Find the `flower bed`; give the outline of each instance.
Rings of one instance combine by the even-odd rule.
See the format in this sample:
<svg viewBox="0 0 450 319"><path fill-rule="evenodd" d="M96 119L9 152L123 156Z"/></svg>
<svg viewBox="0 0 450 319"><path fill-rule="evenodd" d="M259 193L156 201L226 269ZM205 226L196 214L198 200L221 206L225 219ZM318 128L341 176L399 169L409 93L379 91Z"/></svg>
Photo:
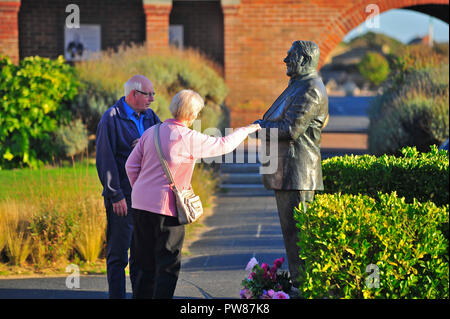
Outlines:
<svg viewBox="0 0 450 319"><path fill-rule="evenodd" d="M248 274L247 278L242 281L243 289L241 289L240 294L241 299L289 299L289 293L291 289L291 284L288 272L279 270L285 260L283 257L276 259L272 267L271 267L266 263L259 264L254 256L249 262L246 267Z"/></svg>

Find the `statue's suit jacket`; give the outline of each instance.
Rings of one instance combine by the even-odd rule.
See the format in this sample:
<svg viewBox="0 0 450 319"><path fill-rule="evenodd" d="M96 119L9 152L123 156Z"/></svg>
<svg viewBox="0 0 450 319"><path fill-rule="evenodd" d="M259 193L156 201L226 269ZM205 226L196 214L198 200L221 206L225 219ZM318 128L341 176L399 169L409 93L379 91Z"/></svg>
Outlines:
<svg viewBox="0 0 450 319"><path fill-rule="evenodd" d="M328 116L328 99L325 87L320 77L315 72L310 74L291 79L289 85L268 110L264 115L260 124L263 128L267 128L267 143L270 143L270 128L278 128L278 167L275 173L262 175L264 185L267 189L282 190L323 190L320 147L322 129ZM271 163L263 163L265 167Z"/></svg>

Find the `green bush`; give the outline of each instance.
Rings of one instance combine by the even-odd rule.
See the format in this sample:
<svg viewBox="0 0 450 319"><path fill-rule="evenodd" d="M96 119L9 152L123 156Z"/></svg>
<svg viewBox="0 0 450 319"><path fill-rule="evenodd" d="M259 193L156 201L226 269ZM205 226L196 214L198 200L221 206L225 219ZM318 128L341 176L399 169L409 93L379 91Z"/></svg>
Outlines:
<svg viewBox="0 0 450 319"><path fill-rule="evenodd" d="M86 128L81 119L73 120L69 125L65 125L58 128L55 133L56 139L55 141L58 148L60 156L65 157L72 157L81 153L87 148L88 144L88 133Z"/></svg>
<svg viewBox="0 0 450 319"><path fill-rule="evenodd" d="M389 195L380 193L377 200L364 195L326 194L317 195L315 200L304 214L301 206L294 211L299 235L300 258L304 260L305 264L300 277L300 294L307 298L449 298L448 238L449 204L439 208L432 202L421 203L417 201L406 203L394 193ZM373 268L379 269L379 282L371 282L372 286L367 284L375 274Z"/></svg>
<svg viewBox="0 0 450 319"><path fill-rule="evenodd" d="M449 204L449 162L447 152L438 150L436 146L432 146L429 153L419 153L415 147L407 147L401 150L402 157L389 156L385 155L378 157L371 155L335 157L324 160L322 164L324 184L324 192L331 193L363 194L375 197L378 192L388 193L396 191L399 196L405 197L407 202L412 202L416 199L422 202L430 200L439 205Z"/></svg>
<svg viewBox="0 0 450 319"><path fill-rule="evenodd" d="M62 214L58 207L46 206L45 204L40 208L39 212L32 215L30 225L29 227L32 238L33 245L32 258L35 265L39 267L46 266L54 262L67 259L71 251L74 239L75 238L72 230L75 220L73 214Z"/></svg>
<svg viewBox="0 0 450 319"><path fill-rule="evenodd" d="M77 63L76 68L83 85L80 94L72 105L72 110L88 124L89 133L95 133L98 122L103 113L123 95L123 85L133 74L142 74L146 76L152 81L156 93L155 100L150 106L162 120L172 117L168 108L173 95L182 89L192 89L198 92L205 100L206 106L199 119L203 120L213 127L222 128L226 126L226 117L221 107L227 94L227 88L223 79L216 70L216 66L196 52L188 50L180 51L174 49L164 55L150 55L145 46L132 46L130 47L122 47L116 51L103 52L98 59ZM203 129L208 127L202 124Z"/></svg>
<svg viewBox="0 0 450 319"><path fill-rule="evenodd" d="M431 144L441 144L449 135L449 68L448 59L432 51L428 57L428 62L418 53L407 54L396 62L393 72L382 88L383 93L375 98L371 104L368 111L370 120L368 135L369 152L378 155L385 154L398 154L401 148L407 146L415 146L421 151L427 151Z"/></svg>
<svg viewBox="0 0 450 319"><path fill-rule="evenodd" d="M71 110L75 118L81 118L84 123L86 123L88 134L95 134L97 127L99 121L104 112L111 106L115 104L117 100L116 96L120 96L120 92L113 94L103 90L101 86L99 86L95 83L90 83L81 78L81 84L78 95L74 99L71 104Z"/></svg>
<svg viewBox="0 0 450 319"><path fill-rule="evenodd" d="M362 76L372 83L377 86L386 80L390 72L389 63L387 59L382 55L376 52L368 52L358 64L358 69Z"/></svg>
<svg viewBox="0 0 450 319"><path fill-rule="evenodd" d="M78 82L73 68L65 63L62 56L55 60L38 57L29 57L20 61L19 65L13 65L8 57L0 57L0 94L1 98L0 109L0 168L13 168L23 166L36 167L41 163L50 160L56 151L54 141L54 133L59 126L69 122L71 115L66 104L77 94Z"/></svg>

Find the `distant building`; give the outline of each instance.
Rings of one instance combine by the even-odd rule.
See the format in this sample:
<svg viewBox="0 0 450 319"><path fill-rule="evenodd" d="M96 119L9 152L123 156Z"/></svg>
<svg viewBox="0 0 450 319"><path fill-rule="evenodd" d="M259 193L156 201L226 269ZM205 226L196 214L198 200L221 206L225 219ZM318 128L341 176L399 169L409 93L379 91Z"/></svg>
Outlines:
<svg viewBox="0 0 450 319"><path fill-rule="evenodd" d="M420 44L422 44L430 46L430 42L433 43L432 38L428 35L426 35L422 37L419 36L414 38L408 42L409 45Z"/></svg>
<svg viewBox="0 0 450 319"><path fill-rule="evenodd" d="M414 38L407 43L409 44L422 44L430 46L430 47L433 46L434 40L434 30L432 20L431 16L429 25L428 34L422 37L419 36Z"/></svg>

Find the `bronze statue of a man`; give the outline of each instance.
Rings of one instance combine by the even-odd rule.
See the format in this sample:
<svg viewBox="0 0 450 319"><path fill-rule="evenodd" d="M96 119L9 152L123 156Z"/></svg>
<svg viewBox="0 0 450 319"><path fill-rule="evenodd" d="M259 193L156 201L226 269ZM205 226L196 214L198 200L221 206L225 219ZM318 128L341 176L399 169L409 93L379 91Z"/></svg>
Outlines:
<svg viewBox="0 0 450 319"><path fill-rule="evenodd" d="M294 209L301 201L306 208L306 202L313 202L315 190L323 190L320 146L322 130L328 119L328 99L325 87L317 72L320 51L318 46L313 42L307 41L295 41L284 59L287 69L287 74L290 78L289 85L276 100L264 115L262 120L255 121L270 134L270 129L278 129L278 162L276 171L272 174L263 174L262 177L265 188L274 190L284 241L293 286L298 288L297 280L301 263L299 256L299 249L296 244L298 240L296 225L293 215ZM273 142L268 135L267 143Z"/></svg>

